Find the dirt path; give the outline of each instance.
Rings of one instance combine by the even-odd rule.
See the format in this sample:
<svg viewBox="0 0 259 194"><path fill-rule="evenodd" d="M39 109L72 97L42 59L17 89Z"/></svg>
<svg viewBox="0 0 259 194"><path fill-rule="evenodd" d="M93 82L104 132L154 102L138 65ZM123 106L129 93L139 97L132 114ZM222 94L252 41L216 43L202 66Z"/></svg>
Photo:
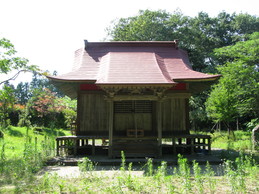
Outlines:
<svg viewBox="0 0 259 194"><path fill-rule="evenodd" d="M81 176L82 174L80 171L78 166L47 166L42 169L38 174L39 177L43 176L46 172L52 175L56 174L57 176L65 178L77 178ZM90 172L98 176L103 176L114 177L118 176L121 172L119 168L121 168L118 166L96 166L94 171ZM210 165L213 170L216 176L222 176L223 174L223 169L221 165ZM142 176L144 173L144 169L139 167L137 167L131 171L131 174L135 176ZM172 166L168 166L168 174L172 174L173 171L175 167L178 167L174 165ZM204 165L200 165L202 172L205 172L206 166ZM126 173L129 171L125 171ZM191 165L190 168L192 168L192 167ZM192 169L191 169L191 173L192 171Z"/></svg>
<svg viewBox="0 0 259 194"><path fill-rule="evenodd" d="M83 174L80 171L78 166L46 166L48 167L44 167L38 174L39 177L43 176L46 173L48 173L52 175L57 174L57 176L59 176L65 178L77 178L81 176ZM122 172L119 169L119 167L109 166L97 166L92 172L94 175L103 176L113 177L118 175L118 174ZM131 173L136 176L142 176L144 172L144 170L138 170L136 169L131 171Z"/></svg>

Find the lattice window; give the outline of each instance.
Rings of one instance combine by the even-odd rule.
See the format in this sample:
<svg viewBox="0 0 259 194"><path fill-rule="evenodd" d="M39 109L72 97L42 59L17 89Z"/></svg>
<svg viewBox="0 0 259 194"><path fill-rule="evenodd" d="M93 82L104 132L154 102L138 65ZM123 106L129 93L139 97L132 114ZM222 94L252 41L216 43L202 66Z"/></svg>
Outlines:
<svg viewBox="0 0 259 194"><path fill-rule="evenodd" d="M117 113L152 113L152 101L139 100L137 101L119 101L114 103L114 112Z"/></svg>

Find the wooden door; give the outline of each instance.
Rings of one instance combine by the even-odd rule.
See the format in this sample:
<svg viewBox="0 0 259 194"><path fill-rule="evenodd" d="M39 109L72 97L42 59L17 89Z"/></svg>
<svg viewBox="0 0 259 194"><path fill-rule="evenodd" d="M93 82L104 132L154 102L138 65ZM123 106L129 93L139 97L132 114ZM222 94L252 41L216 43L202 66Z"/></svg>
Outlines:
<svg viewBox="0 0 259 194"><path fill-rule="evenodd" d="M116 132L123 135L124 133L126 136L126 131L129 129L143 130L147 132L152 130L152 115L153 105L152 101L142 100L137 100L135 101L118 101L114 103L114 128L115 134L116 136Z"/></svg>

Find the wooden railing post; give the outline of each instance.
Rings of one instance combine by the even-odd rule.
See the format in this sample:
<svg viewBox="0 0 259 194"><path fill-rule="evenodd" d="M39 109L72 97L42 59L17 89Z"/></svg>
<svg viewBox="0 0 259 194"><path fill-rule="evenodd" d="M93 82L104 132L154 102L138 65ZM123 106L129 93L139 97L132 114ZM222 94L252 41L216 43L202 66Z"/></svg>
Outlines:
<svg viewBox="0 0 259 194"><path fill-rule="evenodd" d="M59 156L59 139L56 139L56 155Z"/></svg>

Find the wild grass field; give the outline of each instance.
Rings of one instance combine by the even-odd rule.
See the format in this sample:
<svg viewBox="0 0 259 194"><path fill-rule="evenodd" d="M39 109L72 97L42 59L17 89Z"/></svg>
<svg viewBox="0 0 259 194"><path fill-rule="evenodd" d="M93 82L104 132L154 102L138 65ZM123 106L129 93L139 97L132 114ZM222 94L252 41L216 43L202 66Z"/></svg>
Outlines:
<svg viewBox="0 0 259 194"><path fill-rule="evenodd" d="M243 152L236 157L230 157L231 152L226 152L226 158L224 162L220 167L222 173L216 173L212 166L208 164L203 166L194 161L189 165L187 159L178 154L178 165L174 166L168 165L165 161L158 165L153 164L152 159L148 159L146 164L136 167L130 163L126 164L123 152L120 167L113 171L103 171L98 170L98 164L93 164L88 158L84 158L83 162L79 163L80 176L76 177L61 177L54 173L46 173L38 177L38 172L43 168L47 159L54 156L55 152L55 141L54 139L56 135L68 135L70 131L45 129L31 129L12 127L5 132L4 138L0 140L0 193L259 193L259 173L258 162L254 156L257 152L251 152L249 142L250 134L246 132L236 132L235 141L231 138L226 138L226 132L216 133L212 134L212 147L223 148L234 151L236 153ZM136 168L143 173L136 173Z"/></svg>

